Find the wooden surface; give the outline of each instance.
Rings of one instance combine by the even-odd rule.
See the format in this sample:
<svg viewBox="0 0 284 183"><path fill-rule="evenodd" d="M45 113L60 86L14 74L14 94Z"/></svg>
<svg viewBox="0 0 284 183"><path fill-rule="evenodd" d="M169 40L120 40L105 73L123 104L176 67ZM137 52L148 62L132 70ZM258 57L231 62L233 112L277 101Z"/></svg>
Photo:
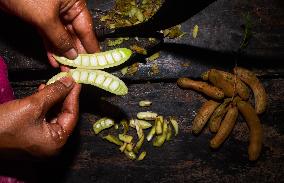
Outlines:
<svg viewBox="0 0 284 183"><path fill-rule="evenodd" d="M140 62L138 72L133 76L122 76L118 69L113 69L109 71L122 78L129 88L129 94L121 97L112 95L93 87L84 86L80 99L80 118L74 133L59 156L44 162L35 161L31 163L26 161L0 162L0 174L15 175L32 182L60 182L64 183L91 182L217 182L281 182L284 178L284 113L284 77L283 56L284 51L283 30L283 11L279 11L284 4L280 1L232 1L218 0L206 9L183 24L181 28L188 33L186 37L178 40L167 40L156 49L161 50L161 56L158 60L148 63L141 57L133 57L131 62ZM191 132L192 121L198 109L208 98L193 91L180 89L175 83L177 78L183 76L198 78L202 72L210 68L218 68L229 71L234 67L237 59L238 65L244 66L256 72L263 83L268 94L269 100L268 107L265 113L260 116L264 130L264 144L262 154L257 162L249 162L247 154L248 138L248 129L244 120L240 116L231 136L220 149L215 151L211 150L208 145L209 141L212 137L207 128L198 136L194 136ZM119 152L116 146L106 142L92 133L92 125L95 120L103 116L112 116L117 119L124 117L132 117L142 109L138 106L138 102L143 99L149 99L154 103L149 109L165 116L177 116L180 126L180 134L171 141L160 148L155 148L148 144L144 146L148 154L145 160L140 162L128 160L124 155ZM0 35L0 54L8 61L10 78L16 95L19 99L35 92L39 84L44 82L58 71L49 67L40 40L32 29L17 19L16 23L1 30ZM242 33L240 15L248 11L253 12L254 18L261 21L255 21L255 35L242 56L236 57L233 53L239 45ZM200 24L200 31L197 39L192 39L190 34L191 28L196 24ZM96 6L89 0L89 6L104 9L108 9L107 1L97 1ZM153 64L157 64L160 72L156 75L150 73ZM28 36L23 37L19 34L19 30ZM25 46L29 40L32 40L29 47ZM6 15L1 15L0 18L6 18Z"/></svg>

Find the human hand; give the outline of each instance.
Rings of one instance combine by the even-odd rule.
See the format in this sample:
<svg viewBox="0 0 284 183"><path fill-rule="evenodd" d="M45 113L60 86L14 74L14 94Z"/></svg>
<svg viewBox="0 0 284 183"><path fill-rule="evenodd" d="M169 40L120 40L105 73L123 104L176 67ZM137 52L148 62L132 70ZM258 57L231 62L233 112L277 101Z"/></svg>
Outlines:
<svg viewBox="0 0 284 183"><path fill-rule="evenodd" d="M43 38L47 50L47 54L50 62L53 67L59 67L59 65L52 56L54 54L62 55L71 59L75 59L78 53L93 53L99 51L99 45L94 32L93 31L93 23L92 18L87 8L85 0L10 0L0 0L0 8L1 8L15 15L36 26Z"/></svg>
<svg viewBox="0 0 284 183"><path fill-rule="evenodd" d="M53 84L46 86L41 86L40 91L26 98L12 101L0 105L0 149L12 149L23 150L37 156L49 156L58 153L65 143L72 132L78 119L79 109L79 95L81 87L79 84L74 83L73 79L69 77L61 79ZM59 107L60 111L54 112L55 107Z"/></svg>

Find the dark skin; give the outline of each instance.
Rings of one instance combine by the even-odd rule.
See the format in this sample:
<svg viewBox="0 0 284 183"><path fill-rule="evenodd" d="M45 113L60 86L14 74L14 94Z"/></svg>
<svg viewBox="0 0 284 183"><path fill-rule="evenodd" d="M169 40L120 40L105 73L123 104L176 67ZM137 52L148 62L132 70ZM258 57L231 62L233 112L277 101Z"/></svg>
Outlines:
<svg viewBox="0 0 284 183"><path fill-rule="evenodd" d="M26 98L12 101L0 105L0 150L16 150L25 151L36 156L50 156L58 153L64 145L71 134L77 122L79 113L79 94L82 87L74 82L72 78L66 77L48 86L41 85L38 92ZM52 56L54 54L61 55L72 59L76 58L78 53L93 53L99 51L99 45L95 35L92 29L93 25L92 19L84 0L0 0L0 9L20 17L25 21L34 25L42 36L47 50L48 59L53 67L61 67L62 71L69 69L58 64ZM59 110L53 114L51 118L48 115L54 106L62 106Z"/></svg>

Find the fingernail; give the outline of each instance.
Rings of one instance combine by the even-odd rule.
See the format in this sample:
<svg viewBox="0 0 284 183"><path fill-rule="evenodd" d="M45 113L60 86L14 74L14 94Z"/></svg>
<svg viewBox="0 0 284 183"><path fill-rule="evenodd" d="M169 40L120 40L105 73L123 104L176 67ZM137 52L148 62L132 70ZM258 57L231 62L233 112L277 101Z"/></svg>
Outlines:
<svg viewBox="0 0 284 183"><path fill-rule="evenodd" d="M73 85L74 81L71 77L63 77L65 78L61 78L59 81L68 88L72 85Z"/></svg>
<svg viewBox="0 0 284 183"><path fill-rule="evenodd" d="M77 58L78 55L76 50L73 48L71 49L66 52L65 51L65 56L69 58L69 59L73 59Z"/></svg>

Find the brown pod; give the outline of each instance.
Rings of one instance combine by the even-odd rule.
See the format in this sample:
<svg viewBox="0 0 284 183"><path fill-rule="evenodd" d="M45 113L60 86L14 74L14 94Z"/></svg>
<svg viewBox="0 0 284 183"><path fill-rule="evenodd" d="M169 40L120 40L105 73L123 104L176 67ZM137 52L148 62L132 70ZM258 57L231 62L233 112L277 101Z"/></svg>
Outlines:
<svg viewBox="0 0 284 183"><path fill-rule="evenodd" d="M212 115L209 121L209 128L211 132L216 133L218 130L220 126L221 122L223 118L227 112L228 111L228 107L227 107L231 100L231 98L226 98L228 99L225 99L223 103L217 107L213 114Z"/></svg>
<svg viewBox="0 0 284 183"><path fill-rule="evenodd" d="M178 85L183 88L187 88L195 90L205 94L206 95L213 98L218 100L223 98L224 96L224 94L222 90L218 88L208 84L205 82L199 81L195 81L188 78L179 78L177 82Z"/></svg>
<svg viewBox="0 0 284 183"><path fill-rule="evenodd" d="M254 94L255 102L255 109L257 114L260 114L264 112L267 105L267 95L263 86L254 73L246 69L239 67L235 67L234 69L234 73L243 81L250 86Z"/></svg>
<svg viewBox="0 0 284 183"><path fill-rule="evenodd" d="M238 101L237 104L239 110L245 119L250 130L249 145L248 150L249 160L253 161L258 159L259 156L262 148L263 134L263 132L261 124L256 112L252 105L250 103L243 101Z"/></svg>
<svg viewBox="0 0 284 183"><path fill-rule="evenodd" d="M234 96L235 90L234 83L229 81L222 76L219 71L215 69L211 69L209 72L208 77L209 81L215 86L219 88L224 92L225 96L230 97Z"/></svg>
<svg viewBox="0 0 284 183"><path fill-rule="evenodd" d="M225 79L229 82L232 83L233 86L236 87L236 91L239 96L244 100L247 100L249 97L250 91L248 87L237 77L235 77L237 76L230 73L218 70L217 70L224 78ZM234 86L235 84L233 83L236 83L236 86Z"/></svg>
<svg viewBox="0 0 284 183"><path fill-rule="evenodd" d="M210 146L213 148L218 148L227 138L231 132L235 124L236 120L238 116L238 110L236 106L230 105L227 113L223 121L222 122L220 127L217 133L214 137L210 142Z"/></svg>
<svg viewBox="0 0 284 183"><path fill-rule="evenodd" d="M203 128L210 117L215 110L215 109L221 104L212 100L208 100L210 101L205 102L199 110L193 122L192 129L193 133L196 134L200 133Z"/></svg>

